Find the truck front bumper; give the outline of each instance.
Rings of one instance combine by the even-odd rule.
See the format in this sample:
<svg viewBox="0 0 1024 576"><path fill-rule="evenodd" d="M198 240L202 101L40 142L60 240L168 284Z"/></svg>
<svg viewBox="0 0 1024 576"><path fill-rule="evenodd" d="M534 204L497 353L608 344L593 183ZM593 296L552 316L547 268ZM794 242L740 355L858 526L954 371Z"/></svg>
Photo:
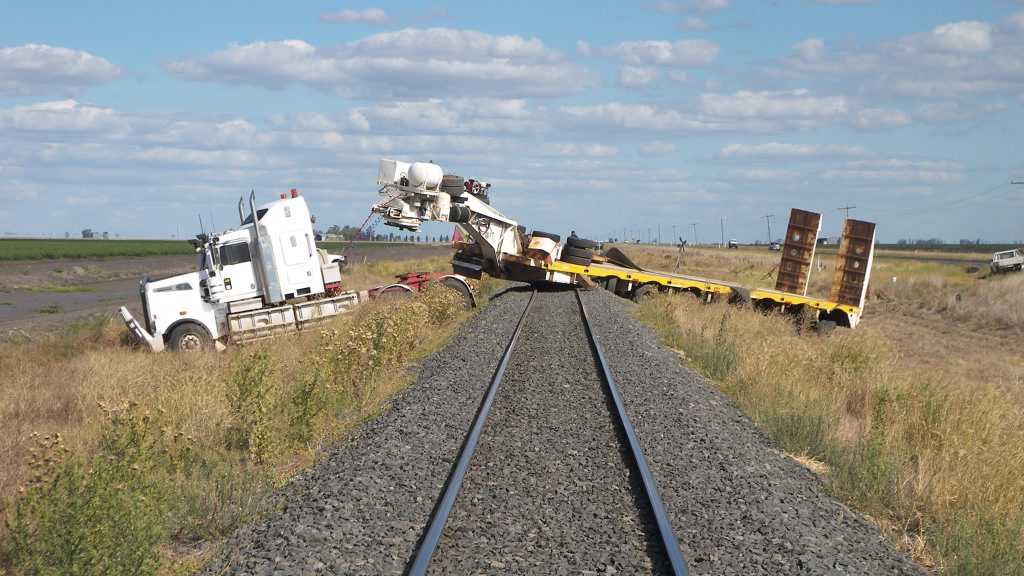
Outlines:
<svg viewBox="0 0 1024 576"><path fill-rule="evenodd" d="M137 321L126 307L123 306L119 308L119 313L126 326L129 330L140 342L144 343L154 352L159 352L164 350L164 343L162 338L155 337L145 330Z"/></svg>

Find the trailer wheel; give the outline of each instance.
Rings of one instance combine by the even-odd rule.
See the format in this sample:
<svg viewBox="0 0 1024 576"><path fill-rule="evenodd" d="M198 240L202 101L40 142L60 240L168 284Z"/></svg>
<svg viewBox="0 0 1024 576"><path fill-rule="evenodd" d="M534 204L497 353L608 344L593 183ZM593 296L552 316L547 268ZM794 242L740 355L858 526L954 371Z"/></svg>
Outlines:
<svg viewBox="0 0 1024 576"><path fill-rule="evenodd" d="M475 300L467 284L463 281L451 276L447 276L440 280L441 285L456 292L462 297L465 308L469 309L475 307Z"/></svg>
<svg viewBox="0 0 1024 576"><path fill-rule="evenodd" d="M638 303L642 302L643 300L657 292L658 285L654 284L645 284L638 287L633 291L632 300Z"/></svg>
<svg viewBox="0 0 1024 576"><path fill-rule="evenodd" d="M551 239L556 242L560 242L560 236L556 234L546 232L538 230L534 230L532 233L532 236Z"/></svg>
<svg viewBox="0 0 1024 576"><path fill-rule="evenodd" d="M413 291L410 287L403 284L393 284L381 289L377 294L377 299L388 300L392 300L404 298L410 296Z"/></svg>
<svg viewBox="0 0 1024 576"><path fill-rule="evenodd" d="M168 346L171 350L192 353L208 349L212 346L211 339L205 329L199 325L191 322L187 322L180 325L173 329L168 340Z"/></svg>
<svg viewBox="0 0 1024 576"><path fill-rule="evenodd" d="M747 288L732 286L729 298L729 303L742 307L750 306L752 301L750 292Z"/></svg>

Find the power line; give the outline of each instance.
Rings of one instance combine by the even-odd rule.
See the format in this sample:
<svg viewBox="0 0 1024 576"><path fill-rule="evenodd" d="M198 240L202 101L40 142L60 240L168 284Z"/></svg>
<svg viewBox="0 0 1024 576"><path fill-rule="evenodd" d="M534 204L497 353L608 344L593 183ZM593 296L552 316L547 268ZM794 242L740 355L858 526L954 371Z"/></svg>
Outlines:
<svg viewBox="0 0 1024 576"><path fill-rule="evenodd" d="M845 214L845 219L849 219L849 211L856 208L856 206L846 205L846 206L838 208L839 211L845 211L846 215Z"/></svg>

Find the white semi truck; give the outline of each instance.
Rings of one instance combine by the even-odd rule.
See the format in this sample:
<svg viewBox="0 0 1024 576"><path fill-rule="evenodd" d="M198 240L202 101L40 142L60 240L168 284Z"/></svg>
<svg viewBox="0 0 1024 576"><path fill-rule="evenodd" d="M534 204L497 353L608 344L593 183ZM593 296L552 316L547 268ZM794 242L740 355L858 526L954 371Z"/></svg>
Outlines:
<svg viewBox="0 0 1024 576"><path fill-rule="evenodd" d="M310 212L304 198L293 190L270 203L256 208L254 193L249 195L249 215L244 214L244 201L239 199L239 227L214 235L200 234L193 242L199 259L197 271L160 279L143 279L140 283L142 319L137 321L127 308L122 306L119 313L131 332L154 351L166 349L191 351L293 331L343 312L350 306L380 293L411 292L419 285L396 284L368 291L341 291L342 259L316 247ZM434 278L466 295L472 295L464 278L452 275Z"/></svg>

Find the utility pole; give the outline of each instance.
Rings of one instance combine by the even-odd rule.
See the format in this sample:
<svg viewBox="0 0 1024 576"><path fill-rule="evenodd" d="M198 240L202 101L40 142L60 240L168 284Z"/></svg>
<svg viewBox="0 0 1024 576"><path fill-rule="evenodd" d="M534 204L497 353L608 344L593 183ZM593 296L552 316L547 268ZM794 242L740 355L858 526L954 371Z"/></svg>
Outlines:
<svg viewBox="0 0 1024 576"><path fill-rule="evenodd" d="M697 230L697 226L700 222L692 222L691 225L693 231L694 243L696 246L699 242L698 241Z"/></svg>
<svg viewBox="0 0 1024 576"><path fill-rule="evenodd" d="M659 246L661 243L661 226L659 222L658 226L657 235L657 242Z"/></svg>
<svg viewBox="0 0 1024 576"><path fill-rule="evenodd" d="M762 217L766 219L768 228L768 242L770 245L772 241L771 224L771 220L774 216L773 214L769 214Z"/></svg>
<svg viewBox="0 0 1024 576"><path fill-rule="evenodd" d="M654 243L653 242L652 230L651 227L648 227L648 244Z"/></svg>
<svg viewBox="0 0 1024 576"><path fill-rule="evenodd" d="M678 241L678 237L676 231L677 226L674 223L672 226L673 235L672 233L673 243L673 244L677 242Z"/></svg>
<svg viewBox="0 0 1024 576"><path fill-rule="evenodd" d="M845 211L846 215L845 214L845 219L849 219L849 211L856 208L856 206L852 206L848 205L843 207L838 208L839 211Z"/></svg>
<svg viewBox="0 0 1024 576"><path fill-rule="evenodd" d="M721 232L721 247L725 247L726 246L725 239L725 231L724 233L725 227L724 229L726 217L722 216L720 220Z"/></svg>

